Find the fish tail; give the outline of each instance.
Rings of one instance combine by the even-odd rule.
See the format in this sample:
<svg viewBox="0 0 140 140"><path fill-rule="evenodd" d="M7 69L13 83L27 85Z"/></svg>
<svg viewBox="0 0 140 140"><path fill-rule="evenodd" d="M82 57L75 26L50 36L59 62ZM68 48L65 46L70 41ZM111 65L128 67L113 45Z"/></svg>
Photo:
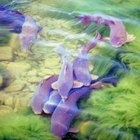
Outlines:
<svg viewBox="0 0 140 140"><path fill-rule="evenodd" d="M92 40L88 45L84 46L82 52L87 53L92 49L97 46L97 42L102 40L102 38L99 32L96 32L95 36Z"/></svg>
<svg viewBox="0 0 140 140"><path fill-rule="evenodd" d="M65 58L70 58L71 54L68 50L67 52L66 49L62 46L58 46L55 50L61 57L63 61Z"/></svg>

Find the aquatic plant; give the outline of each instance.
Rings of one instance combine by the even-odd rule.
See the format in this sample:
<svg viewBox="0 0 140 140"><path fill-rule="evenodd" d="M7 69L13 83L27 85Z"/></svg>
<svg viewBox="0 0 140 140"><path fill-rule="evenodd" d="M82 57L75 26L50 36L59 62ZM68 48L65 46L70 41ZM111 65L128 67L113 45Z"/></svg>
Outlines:
<svg viewBox="0 0 140 140"><path fill-rule="evenodd" d="M49 118L47 121L45 118L38 116L33 115L31 111L28 109L23 109L19 111L21 112L7 114L5 115L0 116L0 130L1 128L0 135L0 139L2 140L6 139L4 140L26 140L24 139L29 140L31 139L36 140L38 139L43 140L56 140L57 138L53 135L50 132L50 123Z"/></svg>
<svg viewBox="0 0 140 140"><path fill-rule="evenodd" d="M86 105L83 104L83 108L86 108L86 111L76 120L81 122L79 126L81 128L81 136L79 135L83 139L105 139L114 140L118 138L121 140L125 139L129 140L134 139L138 139L139 137L139 120L139 89L139 84L138 84L140 80L139 74L136 74L131 71L117 84L117 89L116 87L108 88L98 91L95 91L88 100ZM86 130L85 134L82 130L82 129ZM86 128L82 127L86 126ZM87 123L90 122L90 124Z"/></svg>

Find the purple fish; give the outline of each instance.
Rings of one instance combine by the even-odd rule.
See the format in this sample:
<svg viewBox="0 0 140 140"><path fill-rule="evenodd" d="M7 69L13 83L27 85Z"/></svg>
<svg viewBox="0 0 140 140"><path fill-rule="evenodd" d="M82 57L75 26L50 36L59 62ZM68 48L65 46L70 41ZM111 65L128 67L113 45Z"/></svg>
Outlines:
<svg viewBox="0 0 140 140"><path fill-rule="evenodd" d="M86 86L90 85L91 79L91 75L89 69L89 63L88 56L88 52L97 45L97 41L100 40L100 36L101 37L99 33L98 34L97 32L95 37L91 42L91 43L83 47L79 52L78 56L74 59L73 66L74 75L76 80L82 83L84 83L82 84Z"/></svg>
<svg viewBox="0 0 140 140"><path fill-rule="evenodd" d="M76 104L78 100L90 90L90 88L88 87L82 87L82 88L74 90L72 90L69 97L65 102L61 101L60 102L55 110L52 115L51 120L51 129L54 134L59 137L62 137L66 135L66 134L69 130L70 125L73 119L77 116L79 112L78 109L77 104Z"/></svg>
<svg viewBox="0 0 140 140"><path fill-rule="evenodd" d="M82 52L88 54L90 50L97 46L97 43L100 41L102 41L102 37L101 37L100 33L96 32L95 36L88 45L86 45L82 48Z"/></svg>
<svg viewBox="0 0 140 140"><path fill-rule="evenodd" d="M23 14L20 12L19 11L8 8L1 5L0 6L0 26L3 26L7 28L10 32L17 33L17 34L21 33L22 27L25 21L25 17L24 14Z"/></svg>
<svg viewBox="0 0 140 140"><path fill-rule="evenodd" d="M93 22L95 22L95 23L100 25L101 24L106 25L110 27L110 43L112 46L117 48L120 47L127 42L133 41L136 38L132 35L128 35L125 29L125 27L123 23L120 19L113 17L101 14L96 14L92 15L88 15L80 16L75 17L79 20L86 26Z"/></svg>
<svg viewBox="0 0 140 140"><path fill-rule="evenodd" d="M57 80L58 78L58 76L56 75L52 75L54 76L51 76L47 79L41 81L37 88L33 97L31 101L31 105L30 103L32 109L35 114L41 114L43 107L45 102L49 99L50 93L53 89L51 88L51 84Z"/></svg>
<svg viewBox="0 0 140 140"><path fill-rule="evenodd" d="M25 17L25 21L22 27L22 31L19 36L22 48L26 51L31 51L31 47L33 44L37 39L38 32L42 29L41 27L37 25L35 20L30 16L26 15Z"/></svg>
<svg viewBox="0 0 140 140"><path fill-rule="evenodd" d="M52 114L57 106L61 100L61 96L60 96L58 91L56 90L52 90L54 91L51 91L49 99L46 101L43 107L43 111L47 114Z"/></svg>
<svg viewBox="0 0 140 140"><path fill-rule="evenodd" d="M110 28L110 42L112 46L117 48L120 47L127 42L127 34L125 30L125 27L121 20L117 19L112 21L114 22L108 25Z"/></svg>
<svg viewBox="0 0 140 140"><path fill-rule="evenodd" d="M87 53L83 53L82 50L80 50L78 55L74 60L73 65L73 69L75 78L78 82L82 82L83 84L83 85L87 86L90 85L91 80L91 76L89 70L89 66L88 57Z"/></svg>
<svg viewBox="0 0 140 140"><path fill-rule="evenodd" d="M63 47L58 47L56 51L61 55L62 61L62 65L61 69L57 82L53 83L52 86L54 89L58 89L58 91L62 99L65 100L68 98L68 94L70 90L73 86L73 65L70 59L70 54L68 52L67 53Z"/></svg>
<svg viewBox="0 0 140 140"><path fill-rule="evenodd" d="M64 136L70 131L70 127L71 123L75 117L79 114L79 111L77 106L77 102L82 98L88 95L91 90L94 89L99 89L103 87L103 83L107 83L105 82L112 84L112 81L114 85L114 82L118 80L114 77L107 77L109 78L104 78L99 80L95 80L91 81L91 85L89 86L84 86L80 88L76 88L71 90L69 94L69 98L64 102L61 100L57 107L54 111L51 118L51 129L54 134L59 137L63 137Z"/></svg>

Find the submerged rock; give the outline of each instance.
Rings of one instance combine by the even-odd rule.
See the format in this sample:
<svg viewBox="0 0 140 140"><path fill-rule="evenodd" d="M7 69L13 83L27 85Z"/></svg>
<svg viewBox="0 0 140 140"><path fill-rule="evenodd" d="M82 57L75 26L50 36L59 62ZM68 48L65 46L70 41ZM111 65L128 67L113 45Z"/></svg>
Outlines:
<svg viewBox="0 0 140 140"><path fill-rule="evenodd" d="M26 84L22 81L20 80L16 80L10 84L5 90L7 92L21 91L24 87L25 85Z"/></svg>
<svg viewBox="0 0 140 140"><path fill-rule="evenodd" d="M29 79L28 77L28 82L33 83L39 83L41 79L37 77L30 77Z"/></svg>
<svg viewBox="0 0 140 140"><path fill-rule="evenodd" d="M0 105L4 104L5 98L6 100L6 94L2 92L0 92Z"/></svg>
<svg viewBox="0 0 140 140"><path fill-rule="evenodd" d="M2 87L3 83L3 78L0 74L0 87Z"/></svg>
<svg viewBox="0 0 140 140"><path fill-rule="evenodd" d="M0 47L0 61L12 61L13 59L13 53L11 48L9 47Z"/></svg>
<svg viewBox="0 0 140 140"><path fill-rule="evenodd" d="M32 82L29 86L29 90L30 92L34 92L34 91L36 88L36 84L32 84ZM39 83L38 81L37 83Z"/></svg>
<svg viewBox="0 0 140 140"><path fill-rule="evenodd" d="M0 116L13 112L13 109L11 107L3 105L0 105Z"/></svg>
<svg viewBox="0 0 140 140"><path fill-rule="evenodd" d="M41 76L50 75L53 75L54 74L53 69L46 69L42 68L43 69L39 69L42 71L38 74ZM41 75L41 74L42 74L43 75Z"/></svg>
<svg viewBox="0 0 140 140"><path fill-rule="evenodd" d="M54 67L59 66L60 60L60 58L56 58L58 57L54 58L47 58L44 62L44 66L47 68L56 68Z"/></svg>
<svg viewBox="0 0 140 140"><path fill-rule="evenodd" d="M14 107L13 106L14 100L13 96L10 95L6 97L4 103L6 106Z"/></svg>
<svg viewBox="0 0 140 140"><path fill-rule="evenodd" d="M16 108L17 109L21 107L21 101L22 101L20 96L19 95L15 97L14 100L14 110Z"/></svg>
<svg viewBox="0 0 140 140"><path fill-rule="evenodd" d="M1 64L0 66L0 87L1 89L8 86L10 81L10 77L9 73L6 69L6 65L8 65L6 63L9 63L7 62L2 61L4 62L3 63L5 63L5 66L4 66L1 61L2 66Z"/></svg>
<svg viewBox="0 0 140 140"><path fill-rule="evenodd" d="M33 69L26 74L29 76L36 76L37 74L37 70L35 69Z"/></svg>
<svg viewBox="0 0 140 140"><path fill-rule="evenodd" d="M23 75L25 72L31 68L30 64L23 62L10 62L7 66L7 70L9 71L11 75L15 77Z"/></svg>
<svg viewBox="0 0 140 140"><path fill-rule="evenodd" d="M20 46L20 42L19 38L17 34L12 34L9 44L10 47L14 50L18 49Z"/></svg>

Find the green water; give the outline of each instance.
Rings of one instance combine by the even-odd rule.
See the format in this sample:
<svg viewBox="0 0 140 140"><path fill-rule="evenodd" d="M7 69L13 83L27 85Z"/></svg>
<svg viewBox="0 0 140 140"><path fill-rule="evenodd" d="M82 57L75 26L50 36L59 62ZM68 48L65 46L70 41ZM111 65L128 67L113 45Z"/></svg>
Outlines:
<svg viewBox="0 0 140 140"><path fill-rule="evenodd" d="M5 37L0 37L0 117L0 140L55 140L59 139L52 134L50 130L50 117L46 116L38 116L34 115L29 106L29 102L33 95L37 85L41 80L48 77L53 74L59 74L61 66L60 58L54 50L57 46L62 45L67 49L71 51L74 58L77 55L78 49L83 45L88 43L93 37L98 30L103 36L109 36L109 28L102 26L97 26L96 28L94 23L87 27L83 27L80 23L76 21L74 17L81 14L87 14L102 13L120 18L123 22L125 24L126 30L129 34L133 34L136 38L133 42L127 43L118 49L112 48L109 44L105 47L98 46L93 50L91 51L90 68L92 73L101 76L107 73L112 66L115 64L127 69L122 69L114 73L119 77L119 81L116 87L110 86L107 85L104 89L92 92L90 98L85 100L81 101L80 106L82 113L73 121L72 126L79 129L79 133L67 135L64 139L69 140L140 140L140 90L139 86L140 80L140 38L139 40L140 32L140 0L92 0L85 1L83 0L50 0L38 0L25 3L25 1L19 1L22 2L10 6L20 10L28 15L32 16L43 28L37 40L32 47L32 53L27 53L22 51L18 37L18 35L7 33ZM118 53L124 49L125 53ZM118 57L119 62L114 61ZM0 1L4 3L8 1Z"/></svg>

